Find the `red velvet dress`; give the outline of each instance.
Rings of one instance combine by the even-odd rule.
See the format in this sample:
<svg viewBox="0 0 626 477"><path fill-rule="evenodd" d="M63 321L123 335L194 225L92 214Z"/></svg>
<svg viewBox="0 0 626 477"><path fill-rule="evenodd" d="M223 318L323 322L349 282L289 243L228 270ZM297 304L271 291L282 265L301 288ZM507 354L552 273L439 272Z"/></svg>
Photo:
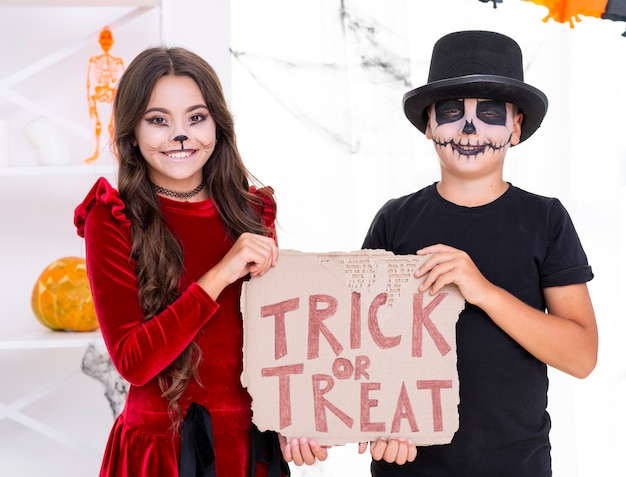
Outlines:
<svg viewBox="0 0 626 477"><path fill-rule="evenodd" d="M185 271L180 284L180 297L160 314L145 323L138 302L134 265L130 262L130 222L124 214L124 206L117 191L101 177L76 210L75 218L78 234L85 238L87 267L95 306L104 340L113 362L122 376L131 384L124 409L114 423L105 452L100 475L114 477L177 476L180 451L180 434L175 435L170 431L171 421L167 411L168 403L161 395L156 377L194 340L202 348L203 356L199 370L200 385L193 379L179 402L184 410L194 401L210 411L214 436L216 473L218 477L250 476L251 399L239 381L242 368L242 328L239 304L241 281L227 287L215 303L194 281L218 262L230 248L232 243L212 201L180 202L160 197L163 214L168 224L175 230L184 250ZM274 228L274 207L264 207L265 224ZM265 470L257 467L257 476L265 476Z"/></svg>

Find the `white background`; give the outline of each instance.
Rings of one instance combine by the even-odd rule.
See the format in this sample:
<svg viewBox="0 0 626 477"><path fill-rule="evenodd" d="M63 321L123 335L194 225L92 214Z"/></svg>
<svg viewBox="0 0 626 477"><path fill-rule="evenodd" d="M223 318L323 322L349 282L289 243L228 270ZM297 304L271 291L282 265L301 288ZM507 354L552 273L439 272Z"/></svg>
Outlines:
<svg viewBox="0 0 626 477"><path fill-rule="evenodd" d="M489 29L508 34L519 42L525 55L526 81L546 93L551 104L543 125L530 140L512 149L507 158L506 179L527 190L561 199L572 216L596 276L590 285L600 329L599 365L589 378L580 381L551 369L550 411L553 418L553 464L555 477L624 476L626 468L621 455L626 445L624 406L626 399L626 360L623 298L626 236L626 148L624 139L626 102L626 23L584 18L573 27L543 20L546 9L522 0L506 0L497 7L474 0L400 0L343 2L336 0L178 0L115 27L112 54L122 56L127 64L138 51L160 40L193 48L214 64L224 83L235 118L241 152L251 172L275 189L279 204L279 245L304 251L358 250L374 213L386 200L418 189L438 179L438 162L430 143L403 117L401 99L406 90L425 84L432 45L442 34L461 29ZM0 81L43 59L66 54L9 89L36 102L35 107L14 101L0 83L0 118L9 122L10 164L0 170L0 292L4 310L0 320L0 341L14 331L37 329L29 308L30 290L39 272L54 258L85 253L72 225L72 210L99 174L115 176L106 149L98 164L76 172L92 148L92 123L88 117L84 88L88 56L100 53L97 38L100 27L134 9L90 7L20 8L0 6ZM39 401L25 404L22 410L85 445L74 447L32 431L27 425L0 418L0 473L10 475L95 475L112 418L100 384L79 372L82 349L0 350L0 411L47 380L59 378L62 384ZM72 151L68 168L38 170L36 153L21 131L25 123L43 113L55 122ZM354 446L331 449L329 460L312 468L294 468L294 475L368 475L368 458L357 456Z"/></svg>

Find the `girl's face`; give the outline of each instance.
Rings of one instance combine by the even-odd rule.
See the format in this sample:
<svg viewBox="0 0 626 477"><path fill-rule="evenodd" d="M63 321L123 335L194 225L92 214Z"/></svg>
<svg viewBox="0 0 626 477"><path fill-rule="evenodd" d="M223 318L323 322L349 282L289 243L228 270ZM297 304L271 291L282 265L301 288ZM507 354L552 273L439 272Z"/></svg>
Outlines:
<svg viewBox="0 0 626 477"><path fill-rule="evenodd" d="M209 159L215 148L216 140L216 126L198 86L194 80L186 76L167 75L159 79L156 83L144 115L135 128L135 140L147 164L150 180L160 186L178 191L192 190L202 181L202 168Z"/></svg>
<svg viewBox="0 0 626 477"><path fill-rule="evenodd" d="M519 143L521 131L522 113L516 113L513 104L500 101L478 99L457 99L438 102L431 106L426 133L427 139L432 139L443 167L449 170L463 171L467 173L482 174L502 167L506 152L510 146Z"/></svg>

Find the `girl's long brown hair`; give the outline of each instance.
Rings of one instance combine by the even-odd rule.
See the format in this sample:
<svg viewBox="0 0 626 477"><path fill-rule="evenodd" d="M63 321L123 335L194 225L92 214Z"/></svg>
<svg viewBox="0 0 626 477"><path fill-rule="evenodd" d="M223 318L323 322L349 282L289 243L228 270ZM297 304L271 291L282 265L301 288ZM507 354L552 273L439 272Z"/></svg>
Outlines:
<svg viewBox="0 0 626 477"><path fill-rule="evenodd" d="M194 53L183 48L154 47L143 51L130 63L119 82L113 107L115 129L113 147L119 162L118 181L119 193L126 207L125 212L131 223L131 259L135 262L138 288L138 299L145 313L145 320L150 320L179 297L179 280L183 272L183 255L180 244L168 228L162 215L158 198L150 184L147 165L136 144L134 132L146 109L156 82L165 75L189 76L198 84L216 126L216 148L203 169L203 176L211 198L216 205L230 237L234 241L244 232L267 234L271 232L264 225L259 213L263 200L249 192L250 182L257 182L246 169L238 151L232 116L228 108L217 74L207 62ZM175 429L181 424L183 413L178 403L191 378L195 377L203 353L193 341L182 354L158 376L163 397L167 398ZM267 189L263 189L272 201L273 197Z"/></svg>

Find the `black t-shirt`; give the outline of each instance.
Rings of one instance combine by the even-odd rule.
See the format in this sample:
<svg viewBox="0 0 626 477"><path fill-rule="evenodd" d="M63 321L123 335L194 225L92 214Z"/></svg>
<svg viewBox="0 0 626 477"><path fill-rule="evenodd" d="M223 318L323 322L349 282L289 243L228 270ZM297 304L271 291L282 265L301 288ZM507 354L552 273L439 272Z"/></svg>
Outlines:
<svg viewBox="0 0 626 477"><path fill-rule="evenodd" d="M569 214L558 200L531 194L511 185L502 196L487 205L476 207L459 206L443 199L433 184L415 193L387 202L376 215L364 241L363 248L388 250L398 255L411 254L426 246L442 243L465 251L488 280L535 308L545 310L542 288L588 282L594 277ZM546 365L532 356L497 326L480 308L468 304L457 322L457 350L460 387L459 428L451 444L420 447L415 461L402 466L372 461L372 476L546 477L551 475L550 445L549 441L550 419L546 410L548 382Z"/></svg>

